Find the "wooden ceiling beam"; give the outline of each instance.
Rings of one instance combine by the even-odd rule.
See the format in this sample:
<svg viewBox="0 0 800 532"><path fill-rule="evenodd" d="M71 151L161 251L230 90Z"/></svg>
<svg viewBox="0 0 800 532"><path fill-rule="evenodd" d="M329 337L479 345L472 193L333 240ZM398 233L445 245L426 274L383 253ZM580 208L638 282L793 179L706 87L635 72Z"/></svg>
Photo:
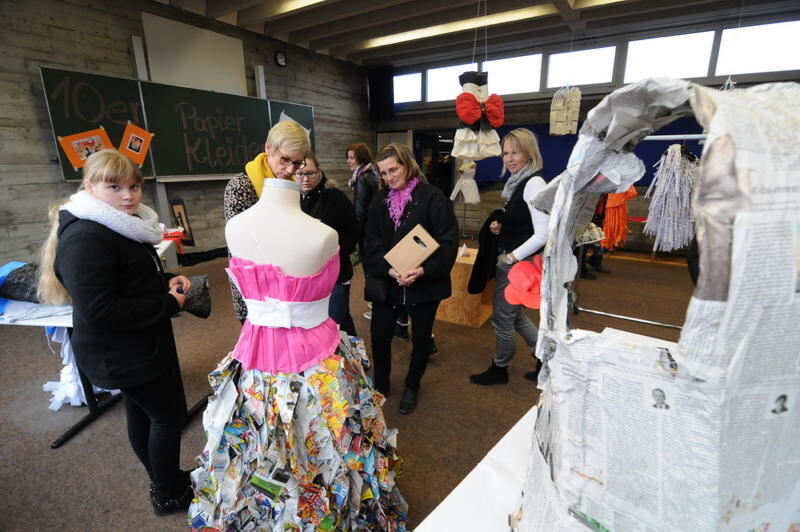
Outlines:
<svg viewBox="0 0 800 532"><path fill-rule="evenodd" d="M382 65L389 63L397 66L433 64L441 62L451 61L455 64L470 62L472 52L471 47L466 47L462 43L449 46L442 46L420 50L398 50L394 54L382 57L365 58L359 62L366 67ZM532 40L529 33L516 33L490 39L488 45L488 54L490 58L494 58L513 55L519 51L519 55L526 53L533 53L534 45L530 44ZM570 35L566 27L562 25L537 30L537 41ZM481 50L480 59L484 58Z"/></svg>
<svg viewBox="0 0 800 532"><path fill-rule="evenodd" d="M353 43L339 47L331 48L331 53L337 56L354 54L362 50L378 49L407 43L416 44L438 39L447 39L456 34L466 32L475 35L476 31L475 26L457 29L436 25L414 30L409 34L391 34L381 38L383 43L376 43L374 39ZM529 28L533 27L540 20L557 15L557 10L549 3L529 6L520 10L515 10L487 15L486 19L492 22L487 26L479 26L479 30L487 29L488 33L503 32L507 26L519 23L527 23ZM502 18L512 15L520 15L519 11L525 18L504 22ZM472 18L457 22L476 23L483 22L479 19ZM390 41L401 38L394 44Z"/></svg>
<svg viewBox="0 0 800 532"><path fill-rule="evenodd" d="M334 3L318 5L312 10L306 13L289 14L274 22L266 21L265 32L276 31L276 27L280 27L280 32L290 33L299 31L303 29L323 25L334 26L341 22L345 22L351 19L356 19L360 21L362 27L366 27L372 20L370 13L378 6L382 8L403 4L414 4L413 0L340 0Z"/></svg>
<svg viewBox="0 0 800 532"><path fill-rule="evenodd" d="M323 0L314 2L314 0L267 0L241 10L238 13L238 25L242 27L247 27L256 26L262 23L280 18L284 18L288 16L302 16L303 13L309 17L315 16L313 14L322 9L321 4L334 4L340 0Z"/></svg>
<svg viewBox="0 0 800 532"><path fill-rule="evenodd" d="M390 18L376 17L373 20L393 20L385 24L375 24L364 28L360 31L352 31L310 41L309 48L313 50L340 48L348 44L398 33L406 32L455 21L468 20L476 18L476 11L474 5L452 8L433 12L423 13L403 19L395 21ZM535 5L529 0L505 0L504 2L493 4L489 15ZM426 4L442 4L447 7L447 0L430 0Z"/></svg>
<svg viewBox="0 0 800 532"><path fill-rule="evenodd" d="M430 49L447 47L453 50L464 49L463 57L470 57L472 53L475 33L474 29L449 34L427 39L402 43L395 45L364 50L355 50L348 53L342 53L335 49L330 50L331 55L338 57L343 57L347 60L357 62L369 61L378 58L391 56L408 52L424 55ZM488 39L490 43L501 41L505 39L513 40L516 35L530 36L535 35L544 30L554 28L559 32L569 36L569 31L558 14L538 19L534 22L530 20L510 23L489 28ZM481 35L476 51L483 55L483 40Z"/></svg>
<svg viewBox="0 0 800 532"><path fill-rule="evenodd" d="M374 25L385 25L389 23L396 23L413 18L443 10L447 10L464 5L475 5L475 0L428 0L421 6L416 6L413 10L407 5L402 4L386 7L382 7L369 12L367 16L354 16L339 20L336 24L324 23L290 32L290 42L307 42L334 36L371 31ZM365 24L365 20L369 20L370 24Z"/></svg>
<svg viewBox="0 0 800 532"><path fill-rule="evenodd" d="M230 14L264 2L264 0L205 0L205 4L206 16L212 18L216 18L228 15Z"/></svg>

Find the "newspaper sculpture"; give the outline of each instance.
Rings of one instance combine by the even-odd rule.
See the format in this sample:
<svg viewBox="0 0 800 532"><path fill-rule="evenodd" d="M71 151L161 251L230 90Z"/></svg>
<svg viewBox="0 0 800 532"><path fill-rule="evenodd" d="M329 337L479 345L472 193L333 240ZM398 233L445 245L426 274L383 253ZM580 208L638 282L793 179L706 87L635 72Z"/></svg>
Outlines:
<svg viewBox="0 0 800 532"><path fill-rule="evenodd" d="M576 134L579 115L581 98L581 92L579 88L575 87L562 87L556 91L551 103L550 120L550 135L563 135Z"/></svg>
<svg viewBox="0 0 800 532"><path fill-rule="evenodd" d="M518 531L602 530L623 531L797 531L800 524L800 304L800 84L784 83L723 92L682 81L658 78L645 80L614 91L589 113L565 171L536 197L537 206L551 211L542 287L540 336L536 354L545 364L540 376L542 398L535 427L526 482L510 524ZM588 224L598 193L624 191L641 175L642 165L629 150L643 137L692 110L708 134L693 199L702 272L688 309L678 345L645 337L573 330L567 328L567 288L578 269L570 245Z"/></svg>

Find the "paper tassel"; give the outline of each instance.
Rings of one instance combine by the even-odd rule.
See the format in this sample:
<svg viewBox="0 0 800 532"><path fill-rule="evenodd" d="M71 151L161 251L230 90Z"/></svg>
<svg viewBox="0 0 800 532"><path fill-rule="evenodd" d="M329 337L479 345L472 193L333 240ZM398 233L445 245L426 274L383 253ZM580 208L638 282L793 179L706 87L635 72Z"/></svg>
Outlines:
<svg viewBox="0 0 800 532"><path fill-rule="evenodd" d="M653 190L653 195L649 208L648 218L643 231L646 235L655 237L653 250L667 252L687 246L694 236L694 223L691 213L691 199L694 179L697 169L697 161L684 157L681 145L673 144L655 165L658 169L645 197L649 197Z"/></svg>

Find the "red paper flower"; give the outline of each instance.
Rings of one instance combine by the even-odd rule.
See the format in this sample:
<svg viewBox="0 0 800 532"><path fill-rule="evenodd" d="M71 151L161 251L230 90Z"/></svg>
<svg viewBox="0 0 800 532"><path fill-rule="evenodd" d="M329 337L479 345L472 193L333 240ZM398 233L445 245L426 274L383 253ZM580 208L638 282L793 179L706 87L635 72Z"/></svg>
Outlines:
<svg viewBox="0 0 800 532"><path fill-rule="evenodd" d="M514 305L521 304L528 308L536 309L540 308L542 271L542 259L540 254L534 255L533 262L525 260L517 262L510 270L508 275L509 285L505 288L504 293L507 303Z"/></svg>

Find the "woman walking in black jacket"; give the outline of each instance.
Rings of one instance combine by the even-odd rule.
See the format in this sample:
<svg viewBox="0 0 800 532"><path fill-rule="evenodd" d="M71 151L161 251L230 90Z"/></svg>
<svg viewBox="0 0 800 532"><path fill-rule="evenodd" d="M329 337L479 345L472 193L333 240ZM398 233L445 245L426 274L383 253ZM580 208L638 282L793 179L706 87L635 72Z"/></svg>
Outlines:
<svg viewBox="0 0 800 532"><path fill-rule="evenodd" d="M455 262L458 244L458 224L451 203L437 188L425 183L418 166L407 146L393 143L383 148L376 157L379 172L387 187L377 193L370 206L367 217L364 260L367 283L365 298L373 303L371 330L375 385L384 395L388 395L391 366L391 343L397 316L404 306L408 309L412 324L412 346L411 359L399 408L401 414L408 414L416 408L421 379L426 369L431 348L431 335L436 312L440 302L451 295L450 272ZM397 272L384 258L385 254L419 223L441 245L423 265L408 272ZM371 289L378 284L380 289Z"/></svg>
<svg viewBox="0 0 800 532"><path fill-rule="evenodd" d="M39 298L50 303L71 301L73 308L72 345L78 366L94 385L109 389L120 389L125 404L129 439L135 453L146 469L152 482L150 497L156 514L163 515L187 509L193 497L188 475L179 469L181 434L187 410L170 318L182 308L190 283L186 277L166 275L153 245L161 240L162 232L155 212L141 203L143 177L138 167L124 155L114 150L102 150L91 155L83 168L83 189L61 206L42 252Z"/></svg>
<svg viewBox="0 0 800 532"><path fill-rule="evenodd" d="M544 165L535 135L529 130L521 128L510 131L502 141L504 171L511 173L500 196L506 200L503 215L489 224L489 231L497 236L497 247L492 249L490 254L497 256L492 315L492 322L496 335L496 350L489 367L485 372L470 375L470 382L480 385L507 384L508 380L508 366L515 355L516 347L515 332L522 335L533 357L538 336L538 329L524 312L523 306L508 303L504 292L509 283L508 276L513 264L522 260L530 260L533 255L541 253L546 242L549 215L533 206L533 198L545 185L545 181L535 173ZM536 369L525 373L524 378L537 381L540 366Z"/></svg>
<svg viewBox="0 0 800 532"><path fill-rule="evenodd" d="M305 160L307 166L295 172L294 176L301 188L301 208L305 213L318 219L338 232L340 265L339 275L330 297L329 306L329 316L346 332L352 336L357 336L355 327L349 308L350 287L353 271L350 255L355 249L360 233L359 226L353 205L345 193L335 188L326 187L327 180L314 154L308 153Z"/></svg>

